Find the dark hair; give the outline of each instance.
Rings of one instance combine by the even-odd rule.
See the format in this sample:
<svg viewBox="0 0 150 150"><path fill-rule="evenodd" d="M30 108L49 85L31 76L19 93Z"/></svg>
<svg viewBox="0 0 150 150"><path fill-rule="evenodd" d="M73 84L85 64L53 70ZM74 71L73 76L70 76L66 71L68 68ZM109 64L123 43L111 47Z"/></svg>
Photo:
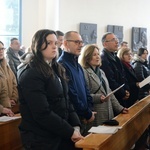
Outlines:
<svg viewBox="0 0 150 150"><path fill-rule="evenodd" d="M64 33L58 30L57 29L56 34L57 38L60 36L64 36Z"/></svg>
<svg viewBox="0 0 150 150"><path fill-rule="evenodd" d="M141 56L144 52L146 50L148 54L148 50L145 48L139 48L137 52L138 56Z"/></svg>
<svg viewBox="0 0 150 150"><path fill-rule="evenodd" d="M0 42L4 47L4 44L1 40Z"/></svg>
<svg viewBox="0 0 150 150"><path fill-rule="evenodd" d="M48 44L46 39L49 34L53 34L56 35L55 31L47 29L41 29L43 30L38 30L34 35L32 39L31 49L33 54L33 62L34 62L36 67L38 71L42 72L43 75L47 77L50 76L54 76L53 69L45 62L41 51L43 51L47 48ZM64 76L64 72L65 70L61 65L57 63L56 59L55 57L52 61L52 67L54 67L58 69L58 72L61 77L65 78ZM43 49L42 46L45 42L45 46Z"/></svg>
<svg viewBox="0 0 150 150"><path fill-rule="evenodd" d="M102 37L101 42L104 43L106 39L107 35L113 34L115 33L110 32L106 32Z"/></svg>
<svg viewBox="0 0 150 150"><path fill-rule="evenodd" d="M16 38L11 38L10 41L11 43L16 40L19 40Z"/></svg>
<svg viewBox="0 0 150 150"><path fill-rule="evenodd" d="M128 42L124 41L122 41L121 44L122 47L123 45L124 44L128 44Z"/></svg>

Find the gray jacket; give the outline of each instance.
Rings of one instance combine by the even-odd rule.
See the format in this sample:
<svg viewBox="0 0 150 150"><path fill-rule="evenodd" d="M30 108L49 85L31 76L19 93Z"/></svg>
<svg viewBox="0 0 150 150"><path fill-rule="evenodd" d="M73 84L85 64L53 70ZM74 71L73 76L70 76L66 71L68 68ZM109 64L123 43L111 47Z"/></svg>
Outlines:
<svg viewBox="0 0 150 150"><path fill-rule="evenodd" d="M102 78L103 78L106 84L106 91L105 91L103 86L102 86L99 78L94 72L91 68L87 68L89 69L83 69L84 71L85 77L87 84L88 87L90 91L90 93L93 99L94 107L94 111L96 111L97 112L96 117L94 123L95 126L103 124L104 121L111 119L114 117L114 111L116 115L117 114L118 114L123 110L123 106L120 105L118 101L115 97L114 95L111 95L108 101L102 103L100 99L100 97L102 94L106 96L107 94L111 92L111 89L109 88L109 84L104 72L101 70L100 70L102 74ZM94 93L96 94L93 94Z"/></svg>
<svg viewBox="0 0 150 150"><path fill-rule="evenodd" d="M9 47L6 52L6 59L12 71L13 71L16 77L17 73L17 66L21 64L19 63L21 63L19 58L15 55L14 51ZM18 52L19 57L23 55L23 52L21 51Z"/></svg>

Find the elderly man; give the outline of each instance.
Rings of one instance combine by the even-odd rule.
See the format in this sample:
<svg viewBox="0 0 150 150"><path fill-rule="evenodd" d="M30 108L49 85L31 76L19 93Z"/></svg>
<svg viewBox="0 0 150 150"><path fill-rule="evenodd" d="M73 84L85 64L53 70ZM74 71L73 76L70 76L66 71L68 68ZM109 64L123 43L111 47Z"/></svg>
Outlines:
<svg viewBox="0 0 150 150"><path fill-rule="evenodd" d="M125 77L125 73L121 62L118 57L117 57L115 52L118 50L119 42L117 38L113 33L108 32L104 34L102 38L102 43L104 48L101 55L102 63L101 69L104 71L109 82L110 86L111 89L114 90L123 84L125 84L125 86L123 87L115 93L115 95L118 100L122 106L126 107L126 100L128 100L130 94L128 90L129 90L129 88Z"/></svg>
<svg viewBox="0 0 150 150"><path fill-rule="evenodd" d="M19 58L23 55L23 53L20 49L20 43L18 39L16 38L12 38L11 40L10 47L7 49L6 54L6 58L9 65L13 72L14 72L14 73L16 77L17 71L17 66L21 63Z"/></svg>
<svg viewBox="0 0 150 150"><path fill-rule="evenodd" d="M69 96L79 117L82 124L81 132L84 136L86 134L88 129L89 129L88 123L92 122L95 118L95 116L96 112L92 112L92 104L93 106L92 98L90 95L89 91L87 88L84 75L82 68L79 64L78 61L78 57L80 54L83 43L82 39L79 33L75 31L70 31L66 33L64 37L64 45L65 49L60 57L58 61L65 67L67 75L69 79Z"/></svg>

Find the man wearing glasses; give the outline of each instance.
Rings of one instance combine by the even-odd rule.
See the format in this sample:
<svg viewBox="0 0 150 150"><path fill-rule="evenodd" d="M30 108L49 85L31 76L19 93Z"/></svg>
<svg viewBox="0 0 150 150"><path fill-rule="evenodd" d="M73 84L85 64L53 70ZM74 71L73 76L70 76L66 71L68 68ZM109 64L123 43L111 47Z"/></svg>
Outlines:
<svg viewBox="0 0 150 150"><path fill-rule="evenodd" d="M101 68L105 73L110 85L111 90L114 90L120 86L125 83L125 86L124 86L119 90L115 93L115 95L118 100L122 106L126 107L126 102L128 99L130 95L129 90L129 88L125 77L125 73L121 62L117 56L116 55L116 51L118 51L119 41L115 35L112 33L108 32L104 34L102 38L102 43L104 48L102 51L101 57L102 61L102 65Z"/></svg>
<svg viewBox="0 0 150 150"><path fill-rule="evenodd" d="M78 62L78 56L80 55L81 49L83 46L83 42L81 37L79 33L75 31L70 31L66 33L64 37L64 45L65 49L60 57L58 61L65 67L67 76L68 76L69 82L68 81L69 87L69 95L70 99L73 104L76 111L79 117L82 124L81 131L82 135L86 135L89 128L88 127L88 123L92 122L95 118L95 116L96 112L92 112L92 97L91 97L88 89L87 88L83 71L81 67Z"/></svg>

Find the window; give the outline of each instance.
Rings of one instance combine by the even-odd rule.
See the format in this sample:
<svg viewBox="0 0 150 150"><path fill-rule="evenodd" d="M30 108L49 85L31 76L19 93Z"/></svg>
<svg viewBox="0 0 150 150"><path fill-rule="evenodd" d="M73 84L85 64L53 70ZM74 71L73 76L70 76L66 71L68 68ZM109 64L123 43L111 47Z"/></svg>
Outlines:
<svg viewBox="0 0 150 150"><path fill-rule="evenodd" d="M1 10L0 17L0 40L4 43L6 48L9 47L10 41L11 38L15 37L19 39L21 42L21 0L1 0L0 9Z"/></svg>

